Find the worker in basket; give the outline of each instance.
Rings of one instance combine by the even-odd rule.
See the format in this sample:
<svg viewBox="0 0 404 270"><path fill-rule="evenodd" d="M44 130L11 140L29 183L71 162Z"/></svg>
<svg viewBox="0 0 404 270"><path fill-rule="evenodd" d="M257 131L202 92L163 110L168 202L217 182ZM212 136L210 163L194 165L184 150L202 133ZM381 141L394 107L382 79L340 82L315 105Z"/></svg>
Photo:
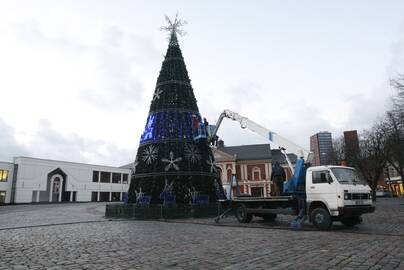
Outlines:
<svg viewBox="0 0 404 270"><path fill-rule="evenodd" d="M206 128L204 123L199 121L199 119L194 113L192 116L192 117L193 137L195 141L199 141L201 139L206 139Z"/></svg>
<svg viewBox="0 0 404 270"><path fill-rule="evenodd" d="M283 191L283 184L286 178L285 172L281 165L280 167L280 165L279 162L275 162L274 166L272 168L271 181L273 181L275 189L274 195L277 196L281 196Z"/></svg>

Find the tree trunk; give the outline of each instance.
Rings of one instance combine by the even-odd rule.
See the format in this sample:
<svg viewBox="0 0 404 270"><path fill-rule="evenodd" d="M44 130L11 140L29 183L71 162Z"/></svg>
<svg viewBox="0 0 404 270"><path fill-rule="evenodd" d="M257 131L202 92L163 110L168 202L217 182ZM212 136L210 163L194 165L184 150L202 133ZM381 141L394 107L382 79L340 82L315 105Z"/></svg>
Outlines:
<svg viewBox="0 0 404 270"><path fill-rule="evenodd" d="M369 187L371 187L372 197L372 201L375 202L376 202L376 195L377 183L377 179L376 179L371 183L373 184Z"/></svg>
<svg viewBox="0 0 404 270"><path fill-rule="evenodd" d="M376 202L376 189L372 189L371 193L372 191L372 201L375 202Z"/></svg>

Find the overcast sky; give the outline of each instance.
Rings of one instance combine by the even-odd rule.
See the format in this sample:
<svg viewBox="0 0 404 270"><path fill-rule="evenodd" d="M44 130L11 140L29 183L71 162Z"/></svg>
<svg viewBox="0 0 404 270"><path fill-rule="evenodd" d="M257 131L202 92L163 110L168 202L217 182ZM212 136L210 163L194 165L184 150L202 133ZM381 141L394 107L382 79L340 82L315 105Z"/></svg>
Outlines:
<svg viewBox="0 0 404 270"><path fill-rule="evenodd" d="M167 46L167 34L158 30L165 23L164 14L172 16L177 12L189 22L184 29L188 34L179 40L201 113L211 122L215 121L223 109L231 109L308 148L310 135L325 130L332 132L334 137L340 136L343 130L368 128L386 109L393 91L388 84L389 79L397 73L404 73L404 1L398 1L137 1L52 1L0 1L0 160L11 161L12 157L21 155L53 159L111 165L123 165L133 160L146 120L155 84ZM236 123L225 121L219 134L227 145L265 143L264 139L238 127Z"/></svg>

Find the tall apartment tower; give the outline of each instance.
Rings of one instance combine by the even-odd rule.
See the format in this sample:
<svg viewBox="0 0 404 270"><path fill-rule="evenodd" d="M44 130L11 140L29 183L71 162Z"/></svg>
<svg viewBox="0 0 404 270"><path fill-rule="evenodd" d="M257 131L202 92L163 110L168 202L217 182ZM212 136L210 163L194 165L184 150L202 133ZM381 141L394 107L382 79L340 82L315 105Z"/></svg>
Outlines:
<svg viewBox="0 0 404 270"><path fill-rule="evenodd" d="M332 164L332 155L333 151L332 144L332 138L331 133L326 131L323 131L318 133L311 136L310 139L310 149L314 154L314 164L312 164L316 166L323 165L328 165Z"/></svg>
<svg viewBox="0 0 404 270"><path fill-rule="evenodd" d="M359 154L359 142L357 130L354 130L350 131L344 131L345 152L345 159L347 163L348 166L354 166L355 161L355 157Z"/></svg>

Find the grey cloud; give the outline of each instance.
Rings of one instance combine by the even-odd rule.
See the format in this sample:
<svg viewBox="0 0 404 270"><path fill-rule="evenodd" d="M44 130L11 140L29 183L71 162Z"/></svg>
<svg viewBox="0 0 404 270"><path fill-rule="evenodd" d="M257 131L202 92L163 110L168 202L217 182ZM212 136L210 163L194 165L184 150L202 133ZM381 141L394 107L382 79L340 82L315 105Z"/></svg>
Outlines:
<svg viewBox="0 0 404 270"><path fill-rule="evenodd" d="M75 40L63 35L57 38L48 36L41 30L41 27L35 19L14 25L15 35L22 41L39 50L47 52L56 50L58 54L63 53L71 54L73 57L82 56L97 62L95 70L92 71L97 78L90 87L80 89L77 94L77 98L101 110L128 110L142 103L145 90L138 78L137 69L151 62L158 63L156 55L160 55L150 39L132 35L127 35L117 27L113 26L105 29L102 34L102 39L99 43L93 44L84 44L80 43Z"/></svg>
<svg viewBox="0 0 404 270"><path fill-rule="evenodd" d="M391 59L389 64L387 68L389 75L390 76L394 76L398 73L403 73L404 69L404 21L403 21L400 28L399 32L399 36L396 42L393 43L391 47Z"/></svg>
<svg viewBox="0 0 404 270"><path fill-rule="evenodd" d="M79 51L83 51L88 49L89 47L84 44L81 44L73 40L71 40L65 37L52 37L48 36L42 31L39 23L34 19L30 19L32 20L27 20L21 23L17 23L13 25L14 32L17 37L24 42L30 44L30 46L38 48L45 50L63 50L69 52L77 53Z"/></svg>
<svg viewBox="0 0 404 270"><path fill-rule="evenodd" d="M112 26L110 27L104 31L104 43L109 45L112 47L118 47L120 46L122 42L124 37L124 33L116 26Z"/></svg>
<svg viewBox="0 0 404 270"><path fill-rule="evenodd" d="M329 121L323 117L320 111L315 107L311 105L303 104L298 105L300 106L290 106L284 107L294 116L289 121L285 122L274 122L274 131L278 133L282 136L286 138L307 149L309 149L309 140L310 136L320 131L328 131L333 133L333 136L335 136L336 130L331 125Z"/></svg>
<svg viewBox="0 0 404 270"><path fill-rule="evenodd" d="M15 136L15 131L0 118L0 160L5 161L11 161L14 156L21 156L28 155L31 153L25 147L16 141Z"/></svg>
<svg viewBox="0 0 404 270"><path fill-rule="evenodd" d="M281 100L277 92L273 92L269 93L260 85L250 82L244 81L226 90L226 104L232 105L228 109L235 111L246 117L256 122L305 148L309 148L309 137L319 131L329 131L338 134L338 131L322 116L320 111L315 106L304 104L299 101ZM268 143L268 139L249 131L241 129L239 124L225 119L219 131L219 135L225 142L228 145ZM217 118L224 108L216 109L207 99L203 99L201 110L205 110L210 118L212 123ZM286 112L281 110L287 110L287 114L291 117L279 117ZM274 104L282 104L274 108L282 108L278 110L270 107ZM218 104L223 107L223 101Z"/></svg>
<svg viewBox="0 0 404 270"><path fill-rule="evenodd" d="M157 58L158 52L150 39L133 35L126 35L117 27L112 27L104 31L104 43L97 50L97 54L101 62L97 71L99 74L102 85L95 89L84 89L80 92L79 97L86 102L102 110L116 110L129 109L144 103L145 99L151 98L144 96L148 93L152 93L152 90L146 91L138 78L143 73L147 73L146 70L156 66L159 62Z"/></svg>
<svg viewBox="0 0 404 270"><path fill-rule="evenodd" d="M388 108L390 93L386 90L390 88L389 87L387 81L385 84L378 87L372 90L370 95L353 95L345 98L345 101L351 105L352 110L349 116L347 123L347 129L355 129L362 130L370 127L381 117L382 117Z"/></svg>
<svg viewBox="0 0 404 270"><path fill-rule="evenodd" d="M38 129L29 142L27 146L32 156L36 157L87 163L99 164L120 166L125 164L129 161L133 159L135 149L122 149L117 147L113 143L101 140L94 140L82 137L76 134L63 134L54 129L50 121L46 119L41 119L38 124Z"/></svg>
<svg viewBox="0 0 404 270"><path fill-rule="evenodd" d="M227 96L234 109L239 112L243 111L243 109L248 109L247 106L251 106L256 100L260 100L263 96L263 90L261 86L250 81L239 81L238 83L227 90L228 94Z"/></svg>
<svg viewBox="0 0 404 270"><path fill-rule="evenodd" d="M114 110L129 110L143 102L143 95L144 89L142 85L136 79L132 78L133 79L127 79L124 81L112 83L108 86L106 85L102 87L94 89L84 89L80 91L78 97L86 103L97 108L97 110L105 110L109 111Z"/></svg>

